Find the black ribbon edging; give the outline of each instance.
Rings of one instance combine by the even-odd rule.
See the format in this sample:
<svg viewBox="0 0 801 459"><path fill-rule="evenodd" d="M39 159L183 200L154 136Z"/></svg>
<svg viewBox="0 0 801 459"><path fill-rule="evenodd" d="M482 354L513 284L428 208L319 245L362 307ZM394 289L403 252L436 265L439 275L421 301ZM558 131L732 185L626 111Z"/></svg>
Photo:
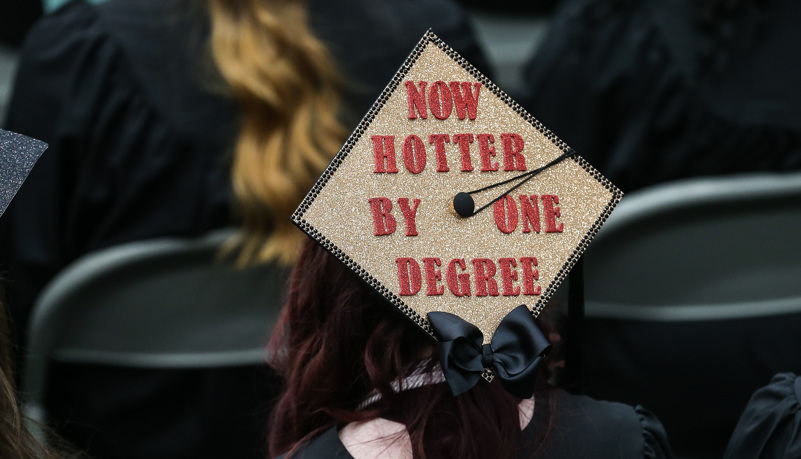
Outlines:
<svg viewBox="0 0 801 459"><path fill-rule="evenodd" d="M470 389L478 382L485 368L494 368L496 374L505 390L511 394L522 399L527 399L533 395L538 366L550 348L550 344L537 325L528 308L521 304L506 315L497 328L490 343L484 344L483 334L477 327L453 314L442 312L429 312L428 318L439 339L438 348L440 363L446 379L454 395L458 395Z"/></svg>

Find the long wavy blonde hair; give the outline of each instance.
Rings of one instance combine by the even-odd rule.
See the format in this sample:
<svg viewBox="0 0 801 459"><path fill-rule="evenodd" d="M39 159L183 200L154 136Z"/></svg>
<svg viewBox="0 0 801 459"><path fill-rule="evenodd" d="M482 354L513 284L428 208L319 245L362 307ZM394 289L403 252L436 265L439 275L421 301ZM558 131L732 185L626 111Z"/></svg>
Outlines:
<svg viewBox="0 0 801 459"><path fill-rule="evenodd" d="M291 214L341 145L346 134L337 117L339 109L339 79L333 61L324 45L312 34L308 26L304 2L297 0L209 0L211 20L211 45L213 57L223 78L232 90L241 107L241 125L234 151L232 177L235 199L243 224L239 261L243 265L271 261L290 265L297 258L303 237L290 221Z"/></svg>

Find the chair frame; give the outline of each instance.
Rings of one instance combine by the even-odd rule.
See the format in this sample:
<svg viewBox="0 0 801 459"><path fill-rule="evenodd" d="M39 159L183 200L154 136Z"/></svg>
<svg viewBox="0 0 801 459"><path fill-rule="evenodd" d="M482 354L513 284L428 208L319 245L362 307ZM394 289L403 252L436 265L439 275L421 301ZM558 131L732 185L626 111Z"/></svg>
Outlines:
<svg viewBox="0 0 801 459"><path fill-rule="evenodd" d="M720 207L757 205L762 202L782 207L795 206L801 219L801 173L759 173L730 176L698 178L672 182L642 190L625 197L614 211L586 253L588 287L586 313L587 317L632 320L665 321L686 321L736 319L744 319L759 316L789 314L801 312L801 296L737 300L705 301L697 303L678 301L676 305L666 304L637 304L599 299L597 293L601 287L592 285L603 268L598 264L603 262L604 253L615 249L610 245L623 246L625 234L635 234L631 228L644 228L648 231L660 231L659 225L666 214L688 214L701 215Z"/></svg>
<svg viewBox="0 0 801 459"><path fill-rule="evenodd" d="M196 239L162 238L128 243L87 254L67 267L49 283L34 306L28 332L28 353L22 376L23 408L37 436L44 437L38 426L47 422L44 401L48 383L48 367L51 361L108 365L133 368L190 369L265 364L269 359L266 349L270 329L277 319L284 285L288 272L285 268L269 264L241 270L221 256L221 248L235 233L228 228ZM168 288L171 281L194 284ZM137 303L140 296L152 305Z"/></svg>

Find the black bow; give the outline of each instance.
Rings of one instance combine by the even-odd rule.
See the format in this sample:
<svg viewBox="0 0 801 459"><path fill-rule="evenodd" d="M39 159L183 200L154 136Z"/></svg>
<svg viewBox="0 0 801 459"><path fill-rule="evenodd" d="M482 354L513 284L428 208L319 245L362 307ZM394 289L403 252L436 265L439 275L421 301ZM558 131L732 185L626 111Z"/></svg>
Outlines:
<svg viewBox="0 0 801 459"><path fill-rule="evenodd" d="M438 345L440 364L446 379L454 395L458 395L472 388L478 381L485 368L494 368L502 386L511 394L524 399L529 398L533 395L537 367L551 346L538 327L528 308L524 305L520 305L505 316L496 330L490 343L483 345L483 334L478 328L455 315L444 312L429 312L428 317L439 339Z"/></svg>

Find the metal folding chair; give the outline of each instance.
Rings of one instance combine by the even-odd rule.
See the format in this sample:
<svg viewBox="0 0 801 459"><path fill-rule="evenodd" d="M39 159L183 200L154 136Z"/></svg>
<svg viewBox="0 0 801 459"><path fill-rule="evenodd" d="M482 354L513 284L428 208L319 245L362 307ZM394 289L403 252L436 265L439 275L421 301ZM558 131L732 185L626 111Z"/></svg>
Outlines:
<svg viewBox="0 0 801 459"><path fill-rule="evenodd" d="M585 255L586 322L585 327L587 392L594 397L641 404L656 413L664 424L677 454L695 457L721 457L727 440L752 392L766 383L778 371L801 372L801 215L801 173L786 174L762 174L696 179L670 183L633 193L623 199Z"/></svg>

